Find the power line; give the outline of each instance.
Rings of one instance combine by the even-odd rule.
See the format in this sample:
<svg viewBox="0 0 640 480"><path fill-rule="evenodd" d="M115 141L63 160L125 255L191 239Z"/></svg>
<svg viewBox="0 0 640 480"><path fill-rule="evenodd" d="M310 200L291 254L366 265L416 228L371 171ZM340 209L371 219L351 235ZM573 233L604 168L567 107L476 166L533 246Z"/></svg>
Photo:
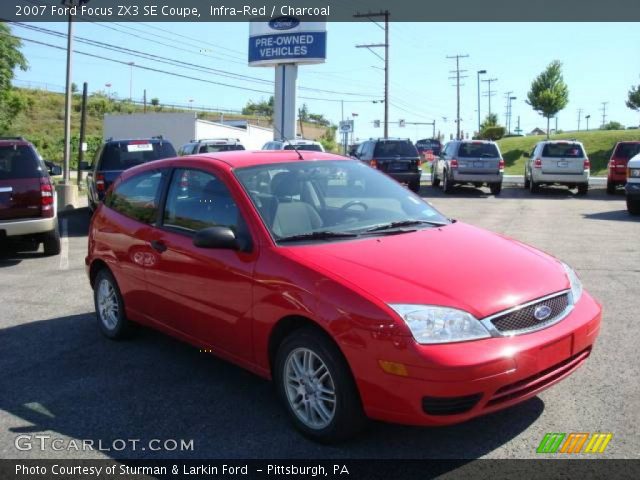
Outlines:
<svg viewBox="0 0 640 480"><path fill-rule="evenodd" d="M488 114L491 115L491 97L495 95L496 91L495 90L491 90L491 83L495 82L499 79L495 78L490 78L492 79L484 79L480 81L484 82L488 84L488 88L487 92L482 95L488 97Z"/></svg>
<svg viewBox="0 0 640 480"><path fill-rule="evenodd" d="M610 102L601 102L602 106L600 110L602 111L602 126L604 127L606 123L606 116L607 118L606 112L607 104Z"/></svg>
<svg viewBox="0 0 640 480"><path fill-rule="evenodd" d="M460 73L466 72L466 70L460 70L459 62L460 58L468 58L470 55L462 55L458 54L453 56L447 56L446 59L455 59L456 63L456 70L450 72L452 73L455 72L457 76L453 77L449 77L449 79L456 79L457 103L456 125L457 127L457 139L461 139L460 130L460 88L461 84L460 82L461 78L467 78L467 76L463 76L461 77Z"/></svg>

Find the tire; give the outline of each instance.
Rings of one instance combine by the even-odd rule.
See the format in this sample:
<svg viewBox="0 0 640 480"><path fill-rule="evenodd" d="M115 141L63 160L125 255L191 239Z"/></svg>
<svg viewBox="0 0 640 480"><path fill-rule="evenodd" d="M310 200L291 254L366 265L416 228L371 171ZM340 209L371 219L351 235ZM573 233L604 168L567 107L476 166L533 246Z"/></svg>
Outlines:
<svg viewBox="0 0 640 480"><path fill-rule="evenodd" d="M279 394L295 426L302 434L315 441L322 443L332 443L350 438L362 430L366 423L366 418L361 404L360 397L350 370L349 366L335 343L317 329L306 327L295 331L285 338L278 349L275 361L273 377ZM316 370L318 377L322 377L322 386L333 394L324 393L327 399L334 398L333 402L320 400L313 395L320 395L320 391L314 389L313 384L306 383L312 375L304 378L305 385L296 380L301 376L296 372L304 373L304 358L309 358L310 366L309 371ZM309 392L303 395L300 391ZM318 414L322 411L324 416Z"/></svg>
<svg viewBox="0 0 640 480"><path fill-rule="evenodd" d="M54 230L43 235L43 239L44 255L48 256L52 256L60 254L61 250L61 243L58 225L56 221L56 225Z"/></svg>
<svg viewBox="0 0 640 480"><path fill-rule="evenodd" d="M123 338L127 336L131 329L130 323L125 314L124 303L116 281L112 274L108 269L104 268L97 273L94 284L94 303L96 311L96 316L99 328L104 335L109 338L115 340ZM109 315L110 310L113 316Z"/></svg>
<svg viewBox="0 0 640 480"><path fill-rule="evenodd" d="M607 182L606 189L606 193L609 194L615 194L616 192L616 183L609 180Z"/></svg>
<svg viewBox="0 0 640 480"><path fill-rule="evenodd" d="M630 215L640 215L640 199L638 198L633 199L627 195L626 200L627 209Z"/></svg>
<svg viewBox="0 0 640 480"><path fill-rule="evenodd" d="M492 184L489 186L491 193L495 196L496 196L500 194L502 188L502 184L500 183L494 183L496 184Z"/></svg>
<svg viewBox="0 0 640 480"><path fill-rule="evenodd" d="M433 187L435 188L439 187L440 183L440 180L441 179L437 178L436 171L433 167L432 169L431 175L431 182Z"/></svg>
<svg viewBox="0 0 640 480"><path fill-rule="evenodd" d="M539 184L533 181L532 177L529 182L529 189L530 193L534 194L539 192L540 188L539 189Z"/></svg>
<svg viewBox="0 0 640 480"><path fill-rule="evenodd" d="M530 181L527 175L527 172L525 168L524 177L524 187L525 189L529 189L530 187Z"/></svg>
<svg viewBox="0 0 640 480"><path fill-rule="evenodd" d="M586 195L588 192L589 187L588 183L583 183L585 184L579 184L577 187L577 194L580 195Z"/></svg>
<svg viewBox="0 0 640 480"><path fill-rule="evenodd" d="M450 180L449 181L449 176L447 171L444 171L443 179L442 180L442 184L444 193L449 194L453 193L453 186Z"/></svg>
<svg viewBox="0 0 640 480"><path fill-rule="evenodd" d="M419 180L410 181L408 185L409 189L415 193L419 193L420 189L420 180L418 179Z"/></svg>

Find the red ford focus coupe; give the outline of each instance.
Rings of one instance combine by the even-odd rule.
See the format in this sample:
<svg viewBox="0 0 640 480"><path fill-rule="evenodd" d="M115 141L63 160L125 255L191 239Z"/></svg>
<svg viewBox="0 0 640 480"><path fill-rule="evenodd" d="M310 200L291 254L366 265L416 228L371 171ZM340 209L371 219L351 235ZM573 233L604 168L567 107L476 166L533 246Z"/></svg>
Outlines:
<svg viewBox="0 0 640 480"><path fill-rule="evenodd" d="M317 441L334 441L355 434L368 418L414 425L442 425L460 422L522 402L571 374L589 357L599 330L602 310L567 264L522 243L445 217L417 196L382 173L358 161L319 152L271 151L237 151L161 160L130 169L119 177L92 218L86 264L94 294L98 325L107 338L122 338L133 323L151 326L273 380L295 426Z"/></svg>

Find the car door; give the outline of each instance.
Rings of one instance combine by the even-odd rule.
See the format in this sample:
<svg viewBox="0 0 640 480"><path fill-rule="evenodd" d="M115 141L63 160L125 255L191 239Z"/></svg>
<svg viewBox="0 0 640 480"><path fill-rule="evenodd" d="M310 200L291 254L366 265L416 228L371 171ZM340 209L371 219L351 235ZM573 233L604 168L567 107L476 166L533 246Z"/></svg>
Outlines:
<svg viewBox="0 0 640 480"><path fill-rule="evenodd" d="M249 245L253 243L247 225L234 196L218 172L193 168L175 168L167 189L160 227L154 231L153 243L156 260L153 267L148 269L146 277L149 290L153 297L153 318L173 330L191 337L195 344L219 349L231 356L248 359L251 354L251 319L253 274L257 254L255 246L245 251L225 249L207 249L194 246L193 241L196 231L213 226L228 226Z"/></svg>

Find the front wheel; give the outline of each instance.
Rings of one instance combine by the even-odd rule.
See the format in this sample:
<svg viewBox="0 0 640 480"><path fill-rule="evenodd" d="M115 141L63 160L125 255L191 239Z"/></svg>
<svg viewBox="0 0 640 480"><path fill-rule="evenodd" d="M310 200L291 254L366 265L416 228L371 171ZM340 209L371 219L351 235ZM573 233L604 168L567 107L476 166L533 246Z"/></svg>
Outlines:
<svg viewBox="0 0 640 480"><path fill-rule="evenodd" d="M636 198L634 199L628 196L626 198L626 203L629 214L634 215L640 215L640 198Z"/></svg>
<svg viewBox="0 0 640 480"><path fill-rule="evenodd" d="M305 436L322 443L336 442L353 436L362 429L366 421L356 386L347 363L336 345L322 332L313 328L305 328L295 331L286 338L278 349L275 363L274 378L279 393L294 424Z"/></svg>
<svg viewBox="0 0 640 480"><path fill-rule="evenodd" d="M502 185L501 183L497 183L495 184L491 184L490 187L491 194L495 195L499 195L501 191Z"/></svg>
<svg viewBox="0 0 640 480"><path fill-rule="evenodd" d="M124 309L124 303L116 281L111 272L105 268L99 271L94 282L94 301L98 325L102 333L107 337L111 339L119 339L124 337L130 332L130 323L126 317Z"/></svg>
<svg viewBox="0 0 640 480"><path fill-rule="evenodd" d="M586 195L588 191L589 187L588 183L583 183L585 184L579 184L577 188L577 191L578 195Z"/></svg>

